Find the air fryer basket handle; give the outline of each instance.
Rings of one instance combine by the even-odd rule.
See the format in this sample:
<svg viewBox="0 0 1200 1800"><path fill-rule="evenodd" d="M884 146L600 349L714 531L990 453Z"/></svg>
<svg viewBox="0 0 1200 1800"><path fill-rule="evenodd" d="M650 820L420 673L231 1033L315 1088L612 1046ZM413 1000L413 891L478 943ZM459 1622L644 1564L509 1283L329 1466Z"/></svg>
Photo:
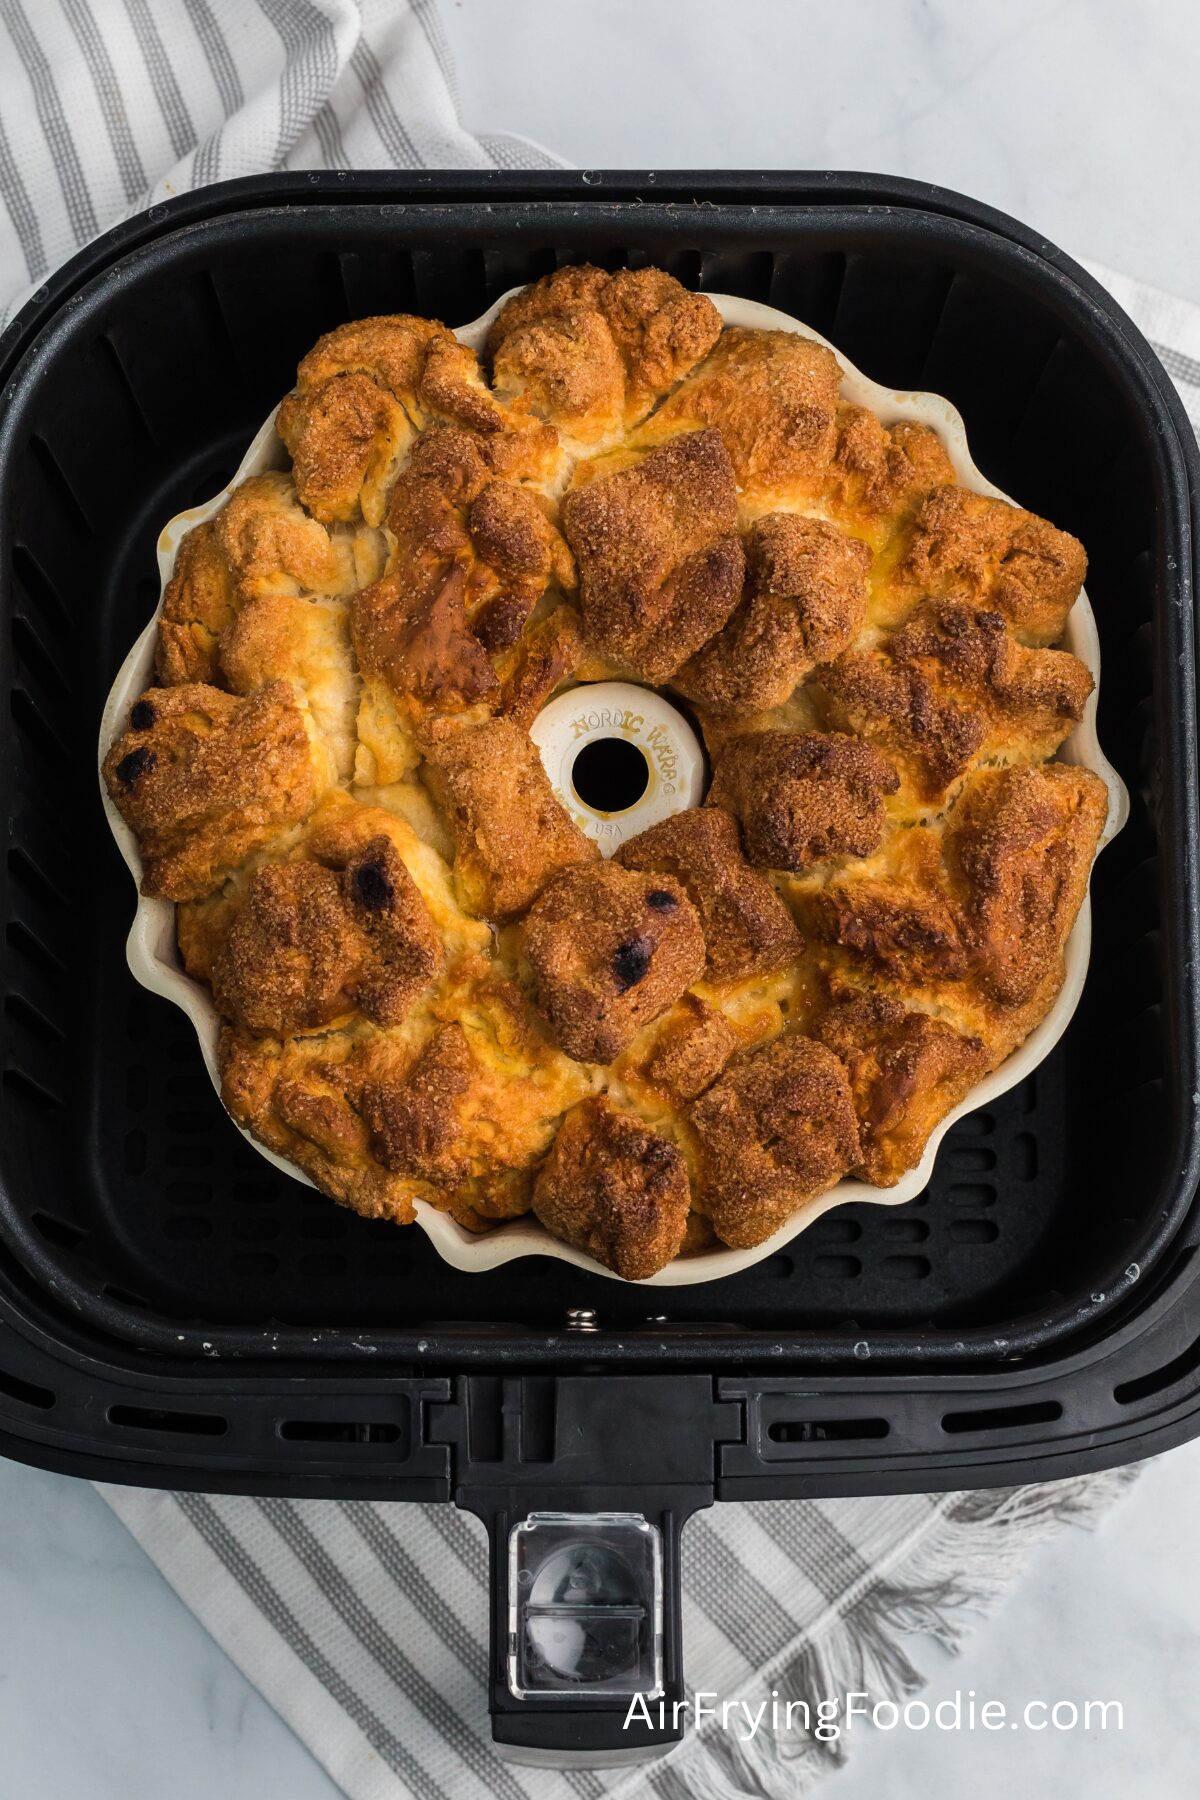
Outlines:
<svg viewBox="0 0 1200 1800"><path fill-rule="evenodd" d="M579 1374L459 1377L450 1403L430 1407L431 1436L450 1447L454 1501L485 1521L490 1543L490 1706L495 1744L517 1761L603 1766L654 1756L680 1739L684 1726L680 1596L680 1536L690 1514L712 1503L718 1445L742 1439L742 1405L715 1397L712 1376L627 1376L595 1371Z"/></svg>
<svg viewBox="0 0 1200 1800"><path fill-rule="evenodd" d="M485 1519L489 1534L490 1638L489 1700L493 1740L500 1754L527 1764L600 1767L651 1760L672 1747L684 1735L684 1693L680 1591L680 1535L689 1514L712 1499L708 1491L521 1489L464 1497L466 1505ZM635 1581L604 1589L604 1582L633 1564ZM541 1583L549 1604L529 1606L526 1596ZM653 1569L657 1578L639 1590L635 1577ZM571 1604L572 1581L578 1589L595 1588Z"/></svg>

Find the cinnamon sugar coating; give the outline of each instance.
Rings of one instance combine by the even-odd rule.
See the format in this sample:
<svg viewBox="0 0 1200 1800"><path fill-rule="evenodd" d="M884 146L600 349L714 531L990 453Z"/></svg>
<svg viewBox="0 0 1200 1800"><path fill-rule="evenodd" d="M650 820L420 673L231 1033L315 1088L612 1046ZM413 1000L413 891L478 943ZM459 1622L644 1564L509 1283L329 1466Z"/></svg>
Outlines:
<svg viewBox="0 0 1200 1800"><path fill-rule="evenodd" d="M671 678L674 688L709 711L727 716L775 707L785 701L812 670L840 655L857 637L865 621L871 554L866 544L820 520L782 513L765 516L755 523L745 537L746 577L742 597L724 626Z"/></svg>
<svg viewBox="0 0 1200 1800"><path fill-rule="evenodd" d="M789 331L726 327L711 353L655 412L647 436L650 441L701 426L718 430L731 460L739 489L753 496L799 498L816 495L825 482L836 445L836 421L841 370L831 350Z"/></svg>
<svg viewBox="0 0 1200 1800"><path fill-rule="evenodd" d="M757 1244L780 1228L802 1203L827 1189L860 1160L859 1131L849 1083L843 1064L831 1050L809 1038L793 1032L733 1062L719 1080L690 1107L689 1120L697 1145L698 1178L694 1202L723 1242L738 1248Z"/></svg>
<svg viewBox="0 0 1200 1800"><path fill-rule="evenodd" d="M782 968L799 954L803 944L790 914L773 885L748 863L741 850L737 824L732 815L713 804L673 815L623 843L613 859L626 868L670 874L682 885L700 915L706 948L706 974L709 980L722 981L767 973Z"/></svg>
<svg viewBox="0 0 1200 1800"><path fill-rule="evenodd" d="M942 1018L906 1008L900 1000L881 993L846 989L821 1021L816 1034L846 1067L859 1125L861 1159L854 1172L876 1185L889 1186L918 1163L930 1133L988 1069L991 1060L981 1039L963 1034Z"/></svg>
<svg viewBox="0 0 1200 1800"><path fill-rule="evenodd" d="M658 270L606 272L587 265L557 271L524 289L506 303L491 327L487 346L495 391L516 410L525 409L557 426L579 444L592 444L635 422L714 345L721 331L721 318L712 303Z"/></svg>
<svg viewBox="0 0 1200 1800"><path fill-rule="evenodd" d="M296 389L282 402L277 421L279 433L292 456L296 488L307 511L325 524L362 520L377 526L385 516L389 492L417 433L432 423L448 423L470 430L491 444L497 472L552 478L559 457L554 436L527 420L513 419L484 382L476 355L441 325L409 314L355 320L325 335L299 365Z"/></svg>
<svg viewBox="0 0 1200 1800"><path fill-rule="evenodd" d="M730 741L717 756L708 803L726 807L740 822L747 858L758 867L799 871L830 856L868 857L879 845L884 829L883 797L896 791L899 781L890 764L865 741L845 734L777 731L751 732Z"/></svg>
<svg viewBox="0 0 1200 1800"><path fill-rule="evenodd" d="M245 902L234 919L212 970L213 995L222 1013L254 1032L284 1037L324 1027L356 1009L379 1026L400 1024L413 1001L439 973L444 960L442 944L419 892L392 841L383 835L369 841L339 872L313 860L267 865L251 875Z"/></svg>
<svg viewBox="0 0 1200 1800"><path fill-rule="evenodd" d="M687 1166L679 1149L632 1114L619 1109L603 1095L583 1101L566 1115L533 1187L533 1211L556 1237L584 1250L628 1280L644 1279L664 1266L679 1252L686 1229L690 1200Z"/></svg>
<svg viewBox="0 0 1200 1800"><path fill-rule="evenodd" d="M567 871L557 876L531 908L521 927L521 947L532 969L538 1001L557 1043L569 1055L582 1062L610 1063L643 1027L664 1012L704 972L705 950L700 921L682 886L670 876L637 873L611 862Z"/></svg>
<svg viewBox="0 0 1200 1800"><path fill-rule="evenodd" d="M888 622L897 619L923 598L963 597L972 604L999 614L1024 643L1052 645L1062 634L1070 610L1086 575L1086 554L1078 540L1035 515L1009 503L954 486L936 488L917 512L892 580Z"/></svg>
<svg viewBox="0 0 1200 1800"><path fill-rule="evenodd" d="M631 1050L619 1063L619 1072L626 1085L646 1087L676 1107L695 1098L711 1085L739 1047L738 1037L723 1013L689 991L655 1024L647 1044L639 1036L640 1055Z"/></svg>
<svg viewBox="0 0 1200 1800"><path fill-rule="evenodd" d="M448 727L427 735L427 781L445 813L457 846L454 875L466 906L485 917L504 919L526 910L553 875L574 865L593 863L600 857L597 847L570 819L555 796L539 756L526 732L508 718L497 718L479 724Z"/></svg>
<svg viewBox="0 0 1200 1800"><path fill-rule="evenodd" d="M179 901L200 897L218 886L235 867L306 818L333 777L310 726L288 682L272 681L244 699L201 684L147 690L132 707L129 727L111 746L102 769L110 796L139 839L143 860L142 893Z"/></svg>
<svg viewBox="0 0 1200 1800"><path fill-rule="evenodd" d="M387 747L379 744L374 719L379 708L395 707L413 729L428 714L499 708L503 698L502 679L493 657L519 641L527 619L550 584L573 585L574 568L565 544L531 489L495 478L471 434L441 427L423 434L392 490L386 522L396 549L382 579L356 593L350 605L351 632L365 691L358 733L380 762L387 762Z"/></svg>
<svg viewBox="0 0 1200 1800"><path fill-rule="evenodd" d="M615 474L602 475L565 495L561 509L562 530L578 561L582 624L589 641L604 656L651 681L665 680L722 627L739 600L746 561L737 532L736 490L729 457L718 432L704 431L683 435Z"/></svg>
<svg viewBox="0 0 1200 1800"><path fill-rule="evenodd" d="M800 899L800 911L822 961L851 980L864 974L887 991L933 1002L962 1031L986 1043L990 1067L1007 1055L1051 1004L1063 980L1066 941L1083 899L1108 807L1107 787L1092 771L1055 763L984 770L969 778L943 826L898 832L870 864L843 869Z"/></svg>
<svg viewBox="0 0 1200 1800"><path fill-rule="evenodd" d="M1011 635L999 613L977 610L962 600L931 600L922 604L902 627L875 648L850 652L820 672L816 683L827 724L875 743L902 773L905 793L919 802L943 800L950 786L980 758L997 752L1033 762L1051 756L1081 717L1094 683L1085 665L1066 651L1026 647Z"/></svg>

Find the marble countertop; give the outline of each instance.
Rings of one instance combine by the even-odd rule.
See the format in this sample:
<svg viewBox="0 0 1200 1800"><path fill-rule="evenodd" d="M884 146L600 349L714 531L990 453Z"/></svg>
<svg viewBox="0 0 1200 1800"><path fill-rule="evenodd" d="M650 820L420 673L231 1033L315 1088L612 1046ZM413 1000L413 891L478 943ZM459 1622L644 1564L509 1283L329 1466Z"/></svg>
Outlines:
<svg viewBox="0 0 1200 1800"><path fill-rule="evenodd" d="M86 1485L0 1461L0 1798L7 1800L328 1800L341 1792L186 1609L99 1497ZM923 1696L932 1703L960 1689L1019 1708L1030 1699L1119 1700L1125 1712L1122 1732L857 1733L845 1768L820 1786L828 1800L926 1800L930 1792L971 1793L972 1800L1087 1793L1090 1800L1127 1800L1153 1770L1155 1800L1191 1800L1196 1790L1192 1716L1200 1668L1200 1560L1190 1553L1200 1481L1200 1442L1151 1462L1094 1533L1069 1528L1036 1552L1021 1578L953 1659L931 1640L918 1641L914 1657L930 1681ZM689 1679L703 1688L705 1671L688 1663Z"/></svg>
<svg viewBox="0 0 1200 1800"><path fill-rule="evenodd" d="M440 0L467 126L523 132L580 167L833 167L888 170L971 192L1038 227L1065 247L1200 301L1200 236L1191 227L1200 135L1193 76L1200 56L1200 10L1182 0L1136 10L1111 1L863 0L831 8L783 0L579 0L552 9L542 0ZM0 1462L0 1800L334 1800L334 1785L180 1603L100 1499L85 1485ZM824 1788L832 1800L922 1800L932 1788L1006 1800L1018 1785L1034 1795L1088 1791L1093 1800L1120 1800L1151 1771L1157 1800L1190 1800L1195 1784L1188 1720L1200 1672L1200 1560L1188 1554L1200 1481L1200 1443L1153 1463L1095 1535L1069 1531L1045 1548L956 1660L928 1644L920 1657L932 1700L959 1688L1016 1704L1032 1697L1121 1699L1126 1717L1121 1734L862 1735L848 1767Z"/></svg>
<svg viewBox="0 0 1200 1800"><path fill-rule="evenodd" d="M1020 218L1069 250L1200 301L1200 235L1193 230L1195 180L1200 169L1200 109L1195 102L1195 72L1200 63L1200 11L1187 0L1161 0L1151 9L1105 0L856 0L835 7L796 0L583 0L550 10L543 0L438 0L458 69L461 114L468 128L520 131L582 168L828 168L891 172L961 190Z"/></svg>

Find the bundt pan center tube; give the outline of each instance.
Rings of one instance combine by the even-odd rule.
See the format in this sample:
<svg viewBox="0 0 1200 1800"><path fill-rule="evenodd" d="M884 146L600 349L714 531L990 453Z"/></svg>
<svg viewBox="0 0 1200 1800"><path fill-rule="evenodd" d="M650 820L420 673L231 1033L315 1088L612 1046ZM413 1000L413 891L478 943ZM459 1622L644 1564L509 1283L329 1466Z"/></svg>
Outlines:
<svg viewBox="0 0 1200 1800"><path fill-rule="evenodd" d="M668 697L631 683L605 681L560 692L530 726L552 784L579 825L610 855L624 840L703 798L703 754L692 726ZM720 1245L671 1261L644 1280L647 1286L685 1286L729 1276L771 1256L830 1209L854 1201L893 1205L913 1199L927 1185L942 1138L955 1120L1006 1092L1037 1066L1058 1041L1078 1003L1088 964L1091 919L1085 896L1066 945L1064 978L1053 1004L1026 1038L934 1127L918 1163L887 1188L847 1177L800 1206L772 1236L745 1248ZM179 1005L193 1022L211 1078L220 1092L217 1052L222 1021L208 990L183 970L176 944L175 907L170 900L140 896L127 947L130 968L142 985ZM522 1256L548 1256L620 1280L618 1274L582 1250L553 1236L529 1213L480 1234L436 1206L416 1200L417 1222L447 1262L464 1271L488 1270ZM937 394L888 390L865 377L831 344L843 372L840 400L872 411L886 428L906 421L932 429L949 457L957 484L971 492L1007 500L974 466L960 413ZM1125 788L1100 749L1096 729L1099 646L1091 606L1081 590L1068 617L1060 644L1084 664L1094 683L1080 718L1059 750L1059 759L1091 770L1104 781L1109 799L1100 847L1119 831L1129 811ZM181 542L196 526L214 517L246 478L290 465L273 413L260 428L230 483L210 500L173 517L158 537L158 562L163 591L172 577ZM121 665L105 706L100 733L100 763L123 729L137 696L153 685L159 606ZM725 326L795 333L824 345L828 341L796 319L768 306L732 295L710 294ZM100 781L108 819L126 862L139 883L144 869L137 840ZM519 289L513 289L456 337L481 353L496 316ZM258 1152L295 1179L309 1181L298 1167L237 1125ZM569 754L576 741L590 754Z"/></svg>

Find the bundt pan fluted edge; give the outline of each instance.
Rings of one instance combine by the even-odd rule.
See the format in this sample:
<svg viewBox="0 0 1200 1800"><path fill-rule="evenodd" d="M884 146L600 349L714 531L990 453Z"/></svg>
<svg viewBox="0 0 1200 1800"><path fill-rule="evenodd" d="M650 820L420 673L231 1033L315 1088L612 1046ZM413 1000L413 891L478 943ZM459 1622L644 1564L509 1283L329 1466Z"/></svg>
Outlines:
<svg viewBox="0 0 1200 1800"><path fill-rule="evenodd" d="M894 1205L913 1199L929 1182L941 1140L955 1120L986 1105L1018 1083L1048 1055L1068 1025L1082 993L1090 952L1090 902L1085 898L1065 948L1065 978L1053 1006L1027 1039L948 1113L932 1133L919 1163L889 1189L846 1178L799 1208L779 1231L750 1249L718 1248L672 1262L639 1285L666 1287L690 1285L733 1275L776 1253L801 1231L834 1207L854 1202ZM221 1021L208 991L184 972L177 952L174 903L141 896L142 861L137 841L109 797L101 777L100 789L110 828L140 892L127 944L128 967L142 986L181 1007L195 1027L205 1063L218 1094L217 1046ZM233 489L250 475L289 465L272 413L256 434L230 483L209 501L174 516L160 533L157 549L161 583L160 602L117 673L103 711L98 741L101 764L135 697L153 682L157 621L182 537L221 510ZM471 1233L428 1202L416 1201L417 1222L445 1261L463 1272L488 1271L518 1257L548 1256L619 1281L616 1272L551 1235L531 1214L509 1221L482 1235ZM831 343L843 371L841 397L875 412L886 426L905 419L927 425L941 438L961 485L983 495L1010 499L983 477L970 456L963 419L949 402L935 394L888 390L859 373ZM1061 747L1058 759L1089 768L1107 784L1109 804L1100 850L1115 836L1128 818L1129 798L1121 780L1100 749L1096 724L1100 657L1095 619L1082 589L1068 618L1062 644L1086 665L1096 683L1081 720ZM734 296L709 294L726 325L791 331L827 345L822 335L776 309ZM506 293L478 320L454 332L462 342L480 351L493 319L511 295ZM255 1150L293 1179L312 1186L300 1168L260 1144L247 1129L232 1121Z"/></svg>

